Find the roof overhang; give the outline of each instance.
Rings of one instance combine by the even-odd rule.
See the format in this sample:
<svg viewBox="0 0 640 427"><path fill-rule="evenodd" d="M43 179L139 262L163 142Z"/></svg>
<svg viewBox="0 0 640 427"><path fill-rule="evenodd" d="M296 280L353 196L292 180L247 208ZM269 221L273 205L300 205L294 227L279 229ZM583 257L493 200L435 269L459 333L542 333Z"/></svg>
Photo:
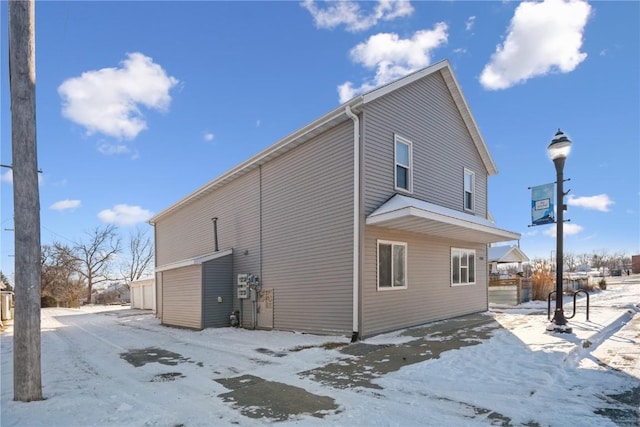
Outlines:
<svg viewBox="0 0 640 427"><path fill-rule="evenodd" d="M227 250L214 252L196 257L183 260L155 267L155 272L161 272L174 269L196 265L200 265L205 262L209 261L226 256L233 254L232 248Z"/></svg>
<svg viewBox="0 0 640 427"><path fill-rule="evenodd" d="M415 233L462 241L487 244L497 242L517 240L522 236L518 233L498 228L489 220L470 214L447 208L403 195L396 194L366 218L366 224Z"/></svg>
<svg viewBox="0 0 640 427"><path fill-rule="evenodd" d="M498 246L496 247L490 247L488 253L488 258L489 262L504 263L529 262L529 259L525 253L521 249L516 246Z"/></svg>

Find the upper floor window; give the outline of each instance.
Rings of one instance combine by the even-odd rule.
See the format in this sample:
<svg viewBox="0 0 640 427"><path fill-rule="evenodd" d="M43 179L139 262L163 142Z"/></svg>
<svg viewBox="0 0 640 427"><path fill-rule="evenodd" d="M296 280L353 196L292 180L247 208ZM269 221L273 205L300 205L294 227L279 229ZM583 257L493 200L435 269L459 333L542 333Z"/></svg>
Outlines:
<svg viewBox="0 0 640 427"><path fill-rule="evenodd" d="M451 248L451 286L475 284L475 277L476 273L475 264L475 258L476 254L475 250L468 249Z"/></svg>
<svg viewBox="0 0 640 427"><path fill-rule="evenodd" d="M475 175L472 171L465 169L464 172L464 209L466 210L473 211L475 208Z"/></svg>
<svg viewBox="0 0 640 427"><path fill-rule="evenodd" d="M380 240L377 242L378 250L378 289L395 289L407 287L406 275L407 269L407 258L406 254L407 244L402 242L393 242Z"/></svg>
<svg viewBox="0 0 640 427"><path fill-rule="evenodd" d="M412 192L412 146L411 142L396 135L395 138L395 185L396 189L403 190L408 192Z"/></svg>

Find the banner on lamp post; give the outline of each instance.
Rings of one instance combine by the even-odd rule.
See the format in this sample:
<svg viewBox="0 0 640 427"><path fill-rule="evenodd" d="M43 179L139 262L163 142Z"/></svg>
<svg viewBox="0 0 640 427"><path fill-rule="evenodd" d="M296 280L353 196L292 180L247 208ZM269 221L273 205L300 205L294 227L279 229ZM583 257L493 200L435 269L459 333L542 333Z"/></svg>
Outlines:
<svg viewBox="0 0 640 427"><path fill-rule="evenodd" d="M554 184L552 183L531 187L532 226L534 226L555 223L554 202L553 204L554 196Z"/></svg>

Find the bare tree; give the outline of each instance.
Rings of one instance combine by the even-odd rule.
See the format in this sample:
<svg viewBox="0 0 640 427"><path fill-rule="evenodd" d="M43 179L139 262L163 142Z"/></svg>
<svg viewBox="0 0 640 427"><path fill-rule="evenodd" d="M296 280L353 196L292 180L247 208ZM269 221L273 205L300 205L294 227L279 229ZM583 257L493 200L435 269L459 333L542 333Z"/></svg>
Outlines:
<svg viewBox="0 0 640 427"><path fill-rule="evenodd" d="M78 267L77 272L86 283L87 287L87 303L91 303L92 297L92 291L94 286L114 278L110 276L110 268L117 255L121 252L120 239L116 232L116 226L110 225L103 228L98 227L87 233L89 239L85 242L77 242L73 250L78 262Z"/></svg>
<svg viewBox="0 0 640 427"><path fill-rule="evenodd" d="M136 230L131 232L129 236L129 242L130 258L124 262L121 268L121 273L128 286L131 281L137 280L151 272L150 270L153 264L154 252L153 243L146 230L137 227Z"/></svg>
<svg viewBox="0 0 640 427"><path fill-rule="evenodd" d="M8 6L9 28L9 74L10 80L14 209L15 251L15 280L17 291L15 301L13 373L14 389L14 400L26 402L42 399L40 313L40 212L36 140L35 71L35 1L10 1Z"/></svg>
<svg viewBox="0 0 640 427"><path fill-rule="evenodd" d="M13 288L9 281L9 279L4 275L2 271L0 271L0 280L6 287L5 291L6 290L9 291L13 291Z"/></svg>
<svg viewBox="0 0 640 427"><path fill-rule="evenodd" d="M603 277L605 274L605 268L609 262L610 256L607 250L603 249L598 250L594 250L592 254L592 261L591 266L601 271Z"/></svg>
<svg viewBox="0 0 640 427"><path fill-rule="evenodd" d="M583 253L579 255L578 256L578 262L581 268L582 267L590 268L592 264L593 258L593 254Z"/></svg>
<svg viewBox="0 0 640 427"><path fill-rule="evenodd" d="M568 273L569 272L574 272L576 271L579 264L579 258L574 253L570 252L565 252L564 255L564 264L567 268Z"/></svg>
<svg viewBox="0 0 640 427"><path fill-rule="evenodd" d="M85 287L83 279L82 281L77 272L80 266L78 259L70 247L56 242L52 245L45 245L42 249L42 296L49 296L55 299L57 303L66 306L77 306L80 298Z"/></svg>

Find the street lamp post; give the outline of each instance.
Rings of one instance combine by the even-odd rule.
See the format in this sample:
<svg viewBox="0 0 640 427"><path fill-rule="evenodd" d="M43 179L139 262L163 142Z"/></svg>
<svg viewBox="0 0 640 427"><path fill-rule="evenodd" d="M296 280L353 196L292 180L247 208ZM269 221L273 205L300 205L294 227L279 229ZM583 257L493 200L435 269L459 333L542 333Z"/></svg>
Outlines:
<svg viewBox="0 0 640 427"><path fill-rule="evenodd" d="M557 183L556 226L557 228L556 237L556 306L554 316L551 323L546 329L558 332L571 333L572 329L567 324L563 308L563 221L564 223L563 213L566 208L564 204L563 172L565 161L569 154L571 147L571 141L559 128L547 149L548 154L555 166L557 177Z"/></svg>

